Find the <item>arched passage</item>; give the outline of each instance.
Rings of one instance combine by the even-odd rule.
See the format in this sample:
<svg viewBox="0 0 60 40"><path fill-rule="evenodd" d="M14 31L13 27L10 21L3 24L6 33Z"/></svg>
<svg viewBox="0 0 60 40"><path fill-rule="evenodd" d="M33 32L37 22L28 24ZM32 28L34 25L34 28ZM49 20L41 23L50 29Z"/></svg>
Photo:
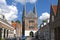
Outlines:
<svg viewBox="0 0 60 40"><path fill-rule="evenodd" d="M34 35L33 31L30 31L29 35L32 37L34 37Z"/></svg>

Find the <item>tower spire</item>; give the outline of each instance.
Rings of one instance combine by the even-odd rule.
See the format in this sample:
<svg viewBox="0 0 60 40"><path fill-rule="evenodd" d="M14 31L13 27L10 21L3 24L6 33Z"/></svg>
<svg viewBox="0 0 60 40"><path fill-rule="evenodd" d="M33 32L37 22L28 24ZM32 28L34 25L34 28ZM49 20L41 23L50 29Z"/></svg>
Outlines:
<svg viewBox="0 0 60 40"><path fill-rule="evenodd" d="M54 13L53 6L51 4L50 11L50 23L52 21L53 22L55 14L54 16Z"/></svg>
<svg viewBox="0 0 60 40"><path fill-rule="evenodd" d="M23 16L26 16L26 1L23 7Z"/></svg>
<svg viewBox="0 0 60 40"><path fill-rule="evenodd" d="M23 7L23 11L22 18L22 40L25 39L25 23L26 11L26 0L24 1L25 3Z"/></svg>
<svg viewBox="0 0 60 40"><path fill-rule="evenodd" d="M36 4L34 4L34 7L33 12L36 16L37 18L37 13Z"/></svg>

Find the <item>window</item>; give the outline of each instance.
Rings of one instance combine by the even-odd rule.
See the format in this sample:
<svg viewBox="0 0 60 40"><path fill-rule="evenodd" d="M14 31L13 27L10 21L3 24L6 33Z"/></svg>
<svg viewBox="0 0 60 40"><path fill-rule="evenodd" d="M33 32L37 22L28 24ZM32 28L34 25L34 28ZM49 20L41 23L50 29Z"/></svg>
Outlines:
<svg viewBox="0 0 60 40"><path fill-rule="evenodd" d="M52 14L52 22L54 22L54 16Z"/></svg>
<svg viewBox="0 0 60 40"><path fill-rule="evenodd" d="M34 29L34 26L30 26L29 29Z"/></svg>
<svg viewBox="0 0 60 40"><path fill-rule="evenodd" d="M33 23L35 21L33 20L29 20L29 23Z"/></svg>

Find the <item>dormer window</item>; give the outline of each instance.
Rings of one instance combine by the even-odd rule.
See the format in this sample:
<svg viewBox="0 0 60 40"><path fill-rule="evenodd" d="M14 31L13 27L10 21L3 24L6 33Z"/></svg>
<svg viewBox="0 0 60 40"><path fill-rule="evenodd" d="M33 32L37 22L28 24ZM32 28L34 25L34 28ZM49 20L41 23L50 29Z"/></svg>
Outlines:
<svg viewBox="0 0 60 40"><path fill-rule="evenodd" d="M29 29L34 29L36 27L32 26L29 26Z"/></svg>

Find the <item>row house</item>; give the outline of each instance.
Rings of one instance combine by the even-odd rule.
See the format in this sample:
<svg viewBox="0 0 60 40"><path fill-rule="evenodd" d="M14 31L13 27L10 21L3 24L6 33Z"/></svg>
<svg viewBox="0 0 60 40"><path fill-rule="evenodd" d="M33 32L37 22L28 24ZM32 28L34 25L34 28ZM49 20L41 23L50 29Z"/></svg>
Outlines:
<svg viewBox="0 0 60 40"><path fill-rule="evenodd" d="M22 35L22 24L17 22L13 22L11 23L15 30L15 37L21 37Z"/></svg>
<svg viewBox="0 0 60 40"><path fill-rule="evenodd" d="M51 13L51 19L50 22L51 20L50 25L50 40L60 40L60 0L58 0L58 4L57 5L53 5L51 8L50 15Z"/></svg>
<svg viewBox="0 0 60 40"><path fill-rule="evenodd" d="M47 19L43 22L42 23L40 26L40 29L36 32L36 36L35 34L36 39L41 40L49 40L49 18Z"/></svg>
<svg viewBox="0 0 60 40"><path fill-rule="evenodd" d="M49 19L50 18L46 19L46 21L41 24L40 31L40 35L42 39L40 40L49 40Z"/></svg>
<svg viewBox="0 0 60 40"><path fill-rule="evenodd" d="M50 15L49 28L49 40L59 40L60 38L60 26L59 28L60 24L60 0L58 0L58 4L56 5L51 5L50 11Z"/></svg>
<svg viewBox="0 0 60 40"><path fill-rule="evenodd" d="M49 40L60 40L60 0L58 0L58 4L56 5L51 5L50 10L50 15L49 24L48 22L45 26L43 22L41 25L40 30L40 37L42 37L42 39ZM47 35L48 35L48 36L47 37Z"/></svg>
<svg viewBox="0 0 60 40"><path fill-rule="evenodd" d="M54 40L55 37L54 37L55 35L54 33L56 32L54 31L54 26L57 23L55 21L56 20L56 11L57 11L57 5L51 5L51 7L50 7L50 19L49 19L49 23L46 23L46 25L44 25L44 23L43 24L41 24L41 28L40 29L44 30L43 33L40 34L40 35L43 34L44 35L44 38L45 40ZM43 29L42 29L43 28ZM40 31L41 32L41 31Z"/></svg>

